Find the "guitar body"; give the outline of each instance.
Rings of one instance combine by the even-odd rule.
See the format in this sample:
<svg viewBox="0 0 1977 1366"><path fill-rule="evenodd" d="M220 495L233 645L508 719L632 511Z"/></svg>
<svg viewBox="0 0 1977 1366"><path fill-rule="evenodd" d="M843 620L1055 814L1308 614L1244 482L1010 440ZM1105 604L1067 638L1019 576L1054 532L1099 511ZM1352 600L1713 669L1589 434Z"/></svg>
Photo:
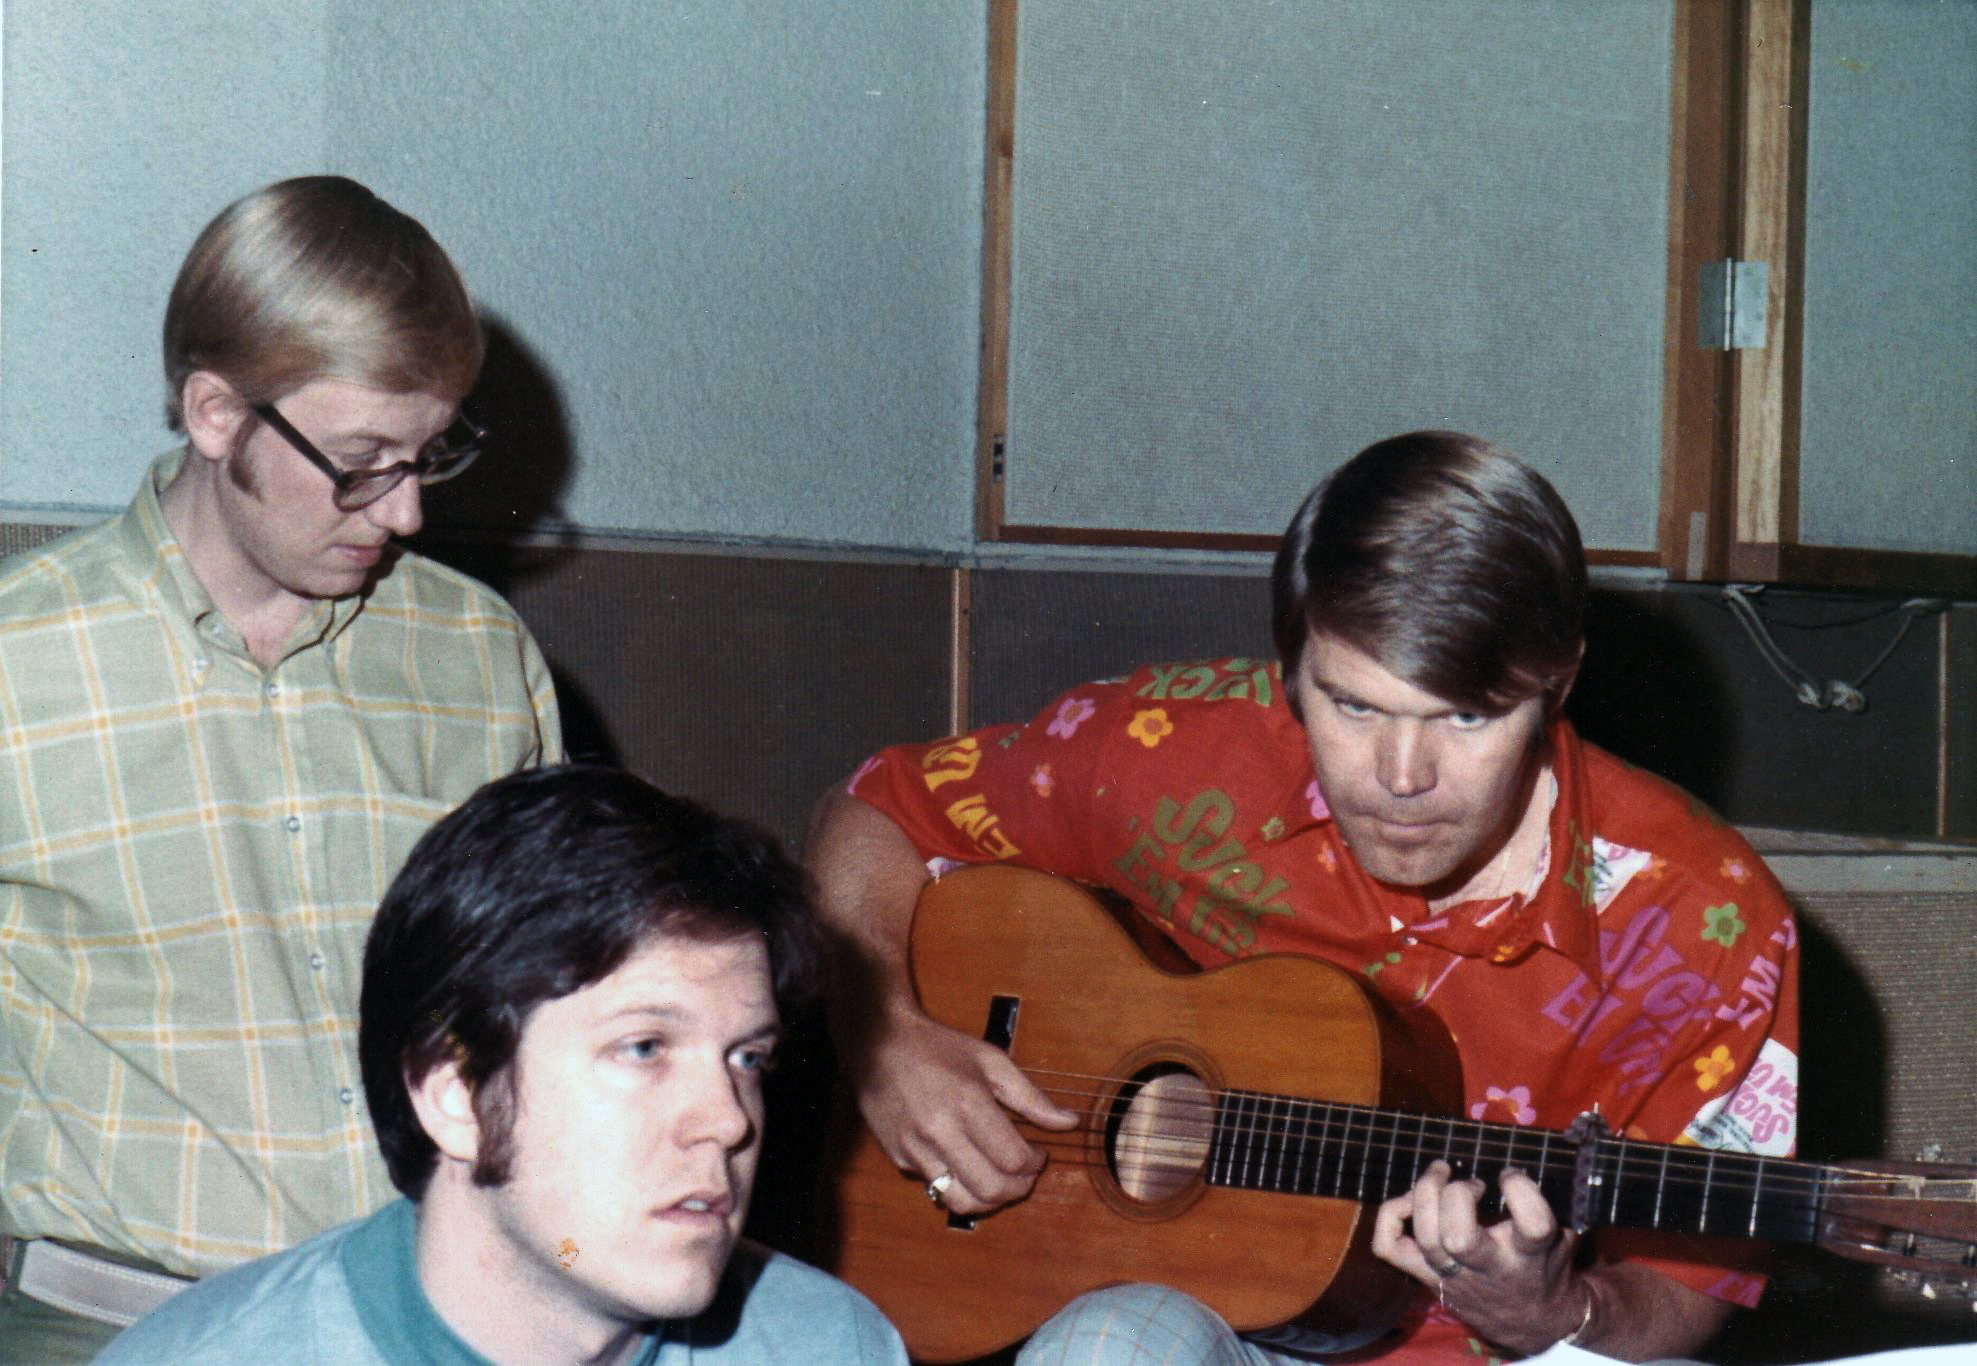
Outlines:
<svg viewBox="0 0 1977 1366"><path fill-rule="evenodd" d="M1368 1253L1373 1210L1343 1199L1293 1199L1210 1184L1196 1171L1151 1192L1121 1182L1119 1120L1136 1079L1184 1071L1214 1090L1254 1090L1446 1113L1460 1104L1459 1070L1439 1026L1423 1011L1413 1029L1336 966L1295 956L1266 957L1187 976L1152 969L1103 906L1075 884L1027 870L997 865L953 874L932 885L921 900L912 929L911 966L922 1007L941 1022L977 1038L1014 1003L1008 1048L1015 1061L1085 1123L1064 1135L1024 1129L1051 1157L1030 1198L969 1224L928 1202L920 1178L901 1175L854 1117L835 1154L835 1197L826 1215L827 1266L876 1301L921 1360L959 1361L1017 1341L1079 1293L1117 1283L1154 1281L1192 1294L1246 1332L1295 1321L1304 1343L1344 1350L1382 1333L1410 1300L1415 1284Z"/></svg>

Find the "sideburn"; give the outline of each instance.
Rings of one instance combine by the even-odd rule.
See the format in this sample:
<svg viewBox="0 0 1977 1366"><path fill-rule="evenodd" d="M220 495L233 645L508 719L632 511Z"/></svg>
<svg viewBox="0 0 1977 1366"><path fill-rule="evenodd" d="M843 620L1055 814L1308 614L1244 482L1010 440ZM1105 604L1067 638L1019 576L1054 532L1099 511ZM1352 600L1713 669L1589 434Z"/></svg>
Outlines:
<svg viewBox="0 0 1977 1366"><path fill-rule="evenodd" d="M245 494L258 500L260 496L256 474L247 458L246 449L254 428L260 425L258 418L250 414L247 420L241 423L235 433L232 447L224 463L229 482Z"/></svg>
<svg viewBox="0 0 1977 1366"><path fill-rule="evenodd" d="M514 1132L517 1115L516 1064L512 1063L474 1088L472 1100L479 1138L471 1179L475 1187L500 1187L511 1179L514 1154Z"/></svg>

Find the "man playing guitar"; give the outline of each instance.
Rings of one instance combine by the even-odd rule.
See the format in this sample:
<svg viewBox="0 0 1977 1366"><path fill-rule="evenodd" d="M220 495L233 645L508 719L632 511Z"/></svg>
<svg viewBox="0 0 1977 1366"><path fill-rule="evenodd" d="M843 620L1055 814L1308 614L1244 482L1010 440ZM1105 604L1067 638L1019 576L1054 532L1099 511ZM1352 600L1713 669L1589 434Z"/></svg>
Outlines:
<svg viewBox="0 0 1977 1366"><path fill-rule="evenodd" d="M1589 1110L1627 1137L1775 1157L1792 1151L1797 1066L1796 935L1781 889L1742 839L1677 790L1581 742L1560 711L1582 658L1587 575L1576 524L1549 483L1501 450L1459 433L1420 432L1375 444L1314 489L1290 524L1272 573L1276 666L1242 659L1159 667L1071 690L1028 723L882 752L818 807L809 848L824 911L853 948L833 1022L865 1121L887 1157L954 1215L982 1214L1024 1199L1045 1164L1042 1143L1079 1120L995 1047L922 1013L907 968L908 927L931 866L1009 861L1112 890L1199 966L1276 953L1306 954L1345 967L1402 1014L1429 1012L1447 1027L1462 1067L1462 1117L1560 1131ZM1563 1340L1631 1361L1691 1353L1762 1287L1743 1249L1649 1233L1575 1235L1522 1171L1456 1172L1437 1161L1375 1214L1370 1250L1427 1289L1375 1351L1381 1361L1470 1363L1494 1350L1531 1354ZM1037 1332L1026 1349L1036 1361L1275 1361L1320 1344L1281 1334L1242 1337L1195 1300L1156 1286L1117 1286L1080 1297Z"/></svg>

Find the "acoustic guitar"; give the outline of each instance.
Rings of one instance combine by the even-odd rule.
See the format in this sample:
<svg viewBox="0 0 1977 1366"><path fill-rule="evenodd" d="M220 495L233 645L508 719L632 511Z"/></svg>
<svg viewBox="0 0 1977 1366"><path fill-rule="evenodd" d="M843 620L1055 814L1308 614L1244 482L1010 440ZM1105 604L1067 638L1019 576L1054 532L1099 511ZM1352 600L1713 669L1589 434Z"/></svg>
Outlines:
<svg viewBox="0 0 1977 1366"><path fill-rule="evenodd" d="M853 1116L832 1154L823 1243L827 1266L877 1302L921 1361L963 1361L1019 1340L1076 1295L1110 1284L1145 1281L1173 1286L1205 1302L1237 1328L1310 1350L1346 1350L1381 1335L1419 1292L1417 1284L1369 1253L1372 1206L1409 1188L1433 1159L1485 1177L1514 1164L1532 1176L1564 1222L1581 1231L1599 1224L1821 1245L1843 1255L1966 1281L1977 1276L1977 1166L1870 1161L1836 1166L1616 1138L1590 1117L1565 1134L1442 1117L1460 1106L1459 1076L1445 1038L1421 1010L1411 1026L1345 971L1317 960L1279 954L1185 976L1151 967L1110 912L1079 885L1029 870L997 865L953 874L930 885L915 912L909 960L921 1005L940 1022L1000 1044L1036 1083L1084 1121L1066 1134L1020 1126L1050 1159L1027 1199L978 1220L952 1216L927 1201L920 1177L901 1175Z"/></svg>

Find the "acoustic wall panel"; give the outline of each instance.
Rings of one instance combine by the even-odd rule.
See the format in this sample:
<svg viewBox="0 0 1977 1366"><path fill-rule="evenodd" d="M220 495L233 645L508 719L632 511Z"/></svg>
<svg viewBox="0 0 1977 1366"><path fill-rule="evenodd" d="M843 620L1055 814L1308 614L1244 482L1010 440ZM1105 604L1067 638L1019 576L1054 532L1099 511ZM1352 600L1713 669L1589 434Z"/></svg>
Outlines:
<svg viewBox="0 0 1977 1366"><path fill-rule="evenodd" d="M1372 440L1425 426L1466 429L1510 445L1547 472L1582 517L1589 546L1645 551L1655 546L1660 455L1672 5L1454 1L1137 5L1121 0L1023 0L1019 12L1006 520L1021 525L1274 534L1314 479Z"/></svg>
<svg viewBox="0 0 1977 1366"><path fill-rule="evenodd" d="M1920 4L1907 0L1818 0L1812 6L1808 125L1799 533L1804 543L1969 554L1977 549L1977 289L1977 3Z"/></svg>

